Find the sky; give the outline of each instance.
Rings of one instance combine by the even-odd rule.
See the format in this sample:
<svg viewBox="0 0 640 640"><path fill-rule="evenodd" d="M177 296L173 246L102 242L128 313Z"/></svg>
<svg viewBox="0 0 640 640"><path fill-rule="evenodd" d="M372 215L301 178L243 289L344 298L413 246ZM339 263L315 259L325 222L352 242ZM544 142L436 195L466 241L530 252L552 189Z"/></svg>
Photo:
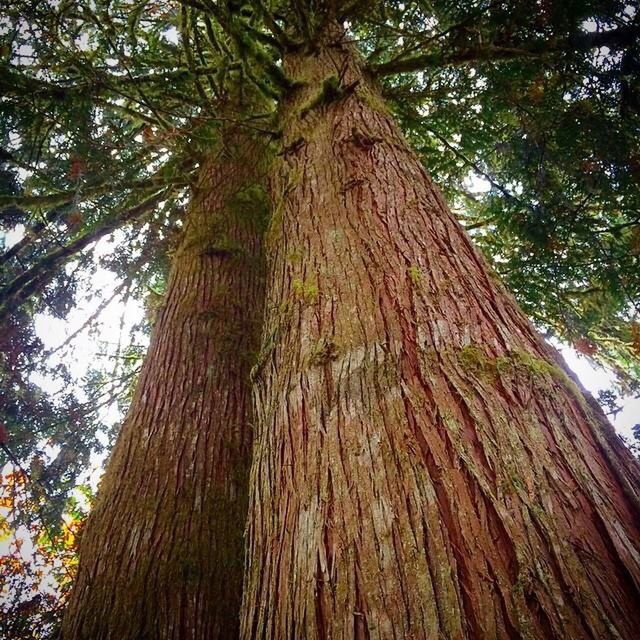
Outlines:
<svg viewBox="0 0 640 640"><path fill-rule="evenodd" d="M595 368L584 355L578 353L573 349L565 345L556 344L570 368L577 374L584 387L597 397L597 391L611 389L613 382L613 376L611 372L601 368ZM632 438L632 428L636 423L640 423L640 398L626 397L621 404L623 408L612 421L615 428L618 433L628 438Z"/></svg>

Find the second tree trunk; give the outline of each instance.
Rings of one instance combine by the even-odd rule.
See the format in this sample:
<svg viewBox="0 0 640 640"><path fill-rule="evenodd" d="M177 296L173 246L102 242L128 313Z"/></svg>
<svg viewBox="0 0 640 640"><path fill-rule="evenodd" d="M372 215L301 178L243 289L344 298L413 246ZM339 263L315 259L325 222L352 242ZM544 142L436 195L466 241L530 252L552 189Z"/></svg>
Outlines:
<svg viewBox="0 0 640 640"><path fill-rule="evenodd" d="M190 207L182 242L174 257L171 276L132 404L111 457L82 541L78 576L62 629L64 640L211 640L237 637L244 551L243 542L247 503L247 479L251 447L252 405L249 374L255 355L262 316L264 281L261 235L266 213L259 183L259 167L264 148L237 132L230 132L223 144L226 148L203 164Z"/></svg>

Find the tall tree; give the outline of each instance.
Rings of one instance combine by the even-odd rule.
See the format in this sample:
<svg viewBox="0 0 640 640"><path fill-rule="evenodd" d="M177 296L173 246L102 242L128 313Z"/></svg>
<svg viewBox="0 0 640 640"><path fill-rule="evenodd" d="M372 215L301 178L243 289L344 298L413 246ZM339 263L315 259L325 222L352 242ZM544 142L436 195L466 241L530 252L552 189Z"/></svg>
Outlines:
<svg viewBox="0 0 640 640"><path fill-rule="evenodd" d="M637 605L640 584L639 469L595 402L586 396L554 351L543 341L491 273L401 135L342 28L329 12L312 48L285 56L284 72L304 84L284 101L281 116L284 148L272 184L273 217L268 235L269 280L262 370L257 388L258 423L252 477L248 562L243 608L242 638L634 638L640 621Z"/></svg>
<svg viewBox="0 0 640 640"><path fill-rule="evenodd" d="M246 517L253 418L249 374L258 345L264 290L264 275L261 237L267 214L261 188L265 151L263 142L234 127L229 129L220 141L220 150L203 161L188 213L183 238L175 254L167 292L158 307L152 339L129 412L112 453L81 544L78 575L63 627L63 637L70 639L145 638L162 639L230 638L237 636L243 565L243 536Z"/></svg>
<svg viewBox="0 0 640 640"><path fill-rule="evenodd" d="M122 228L119 244L102 259L133 291L163 278L171 237L184 221L180 197L195 171L201 172L186 233L207 233L210 207L219 217L221 236L207 250L184 239L175 261L166 307L161 307L145 369L85 537L80 574L65 626L69 637L236 635L239 510L216 503L213 521L201 509L196 488L218 478L223 496L236 489L229 468L243 474L250 332L235 334L236 320L260 314L258 299L222 297L220 316L194 311L191 298L215 304L212 288L191 291L191 282L248 279L244 258L258 241L238 232L233 193L253 194L255 152L211 156L215 144L253 130L281 144L270 181L273 212L268 236L269 288L262 347L253 368L258 413L242 634L246 637L629 637L636 619L630 604L637 589L637 469L593 402L577 388L477 254L422 168L426 165L536 324L617 368L620 381L632 389L638 374L637 164L638 146L638 17L619 2L370 2L255 0L245 3L192 0L167 5L134 0L18 3L7 11L2 53L9 61L1 87L6 195L0 197L4 229L24 223L27 235L3 253L1 319L17 325L11 348L28 345L27 355L0 363L19 382L31 371L32 316L46 307L62 317L74 302L74 288L91 261L91 243ZM70 447L48 420L30 437L15 410L8 440L23 460L36 462L44 441L65 444L58 461L44 461L44 477L71 477L81 465L65 463ZM217 105L233 86L262 93L259 108L221 112ZM220 467L200 463L216 451L193 440L203 432L239 434L220 454ZM239 399L233 423L219 422L211 392L231 387ZM38 390L10 382L0 390L26 415ZM216 354L212 380L196 352ZM220 548L232 549L219 572L212 559ZM154 593L162 615L143 603L142 593ZM209 555L203 535L221 543ZM244 380L216 375L239 368ZM122 581L124 564L135 578ZM190 563L186 551L207 561Z"/></svg>

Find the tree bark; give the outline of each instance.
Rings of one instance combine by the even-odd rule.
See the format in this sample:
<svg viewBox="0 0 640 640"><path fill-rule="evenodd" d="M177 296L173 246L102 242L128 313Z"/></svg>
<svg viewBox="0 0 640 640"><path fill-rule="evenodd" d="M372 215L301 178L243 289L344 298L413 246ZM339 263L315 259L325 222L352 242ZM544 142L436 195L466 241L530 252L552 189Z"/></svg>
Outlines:
<svg viewBox="0 0 640 640"><path fill-rule="evenodd" d="M63 626L64 640L164 640L207 640L238 637L249 470L253 418L249 374L258 346L264 299L264 269L261 238L267 214L260 184L262 146L236 130L227 136L223 150L203 164L193 195L182 242L174 257L166 297L158 311L150 345L131 406L103 477L97 501L82 538L79 571Z"/></svg>
<svg viewBox="0 0 640 640"><path fill-rule="evenodd" d="M251 478L247 561L241 635L244 639L323 638L471 639L516 638L572 639L635 638L639 627L640 548L638 514L639 468L591 397L581 388L555 351L541 339L472 245L387 112L376 87L364 74L358 57L335 28L313 50L290 53L283 61L286 74L306 84L290 94L281 111L284 147L271 178L273 217L267 236L268 275L265 327L256 391L258 421Z"/></svg>

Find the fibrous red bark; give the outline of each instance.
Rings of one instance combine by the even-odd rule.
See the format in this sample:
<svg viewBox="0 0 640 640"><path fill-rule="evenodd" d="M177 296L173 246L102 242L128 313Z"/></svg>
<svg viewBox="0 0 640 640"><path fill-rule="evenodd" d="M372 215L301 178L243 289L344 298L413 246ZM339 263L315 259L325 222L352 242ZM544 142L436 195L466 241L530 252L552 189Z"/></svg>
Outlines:
<svg viewBox="0 0 640 640"><path fill-rule="evenodd" d="M243 538L246 516L252 416L249 374L257 350L264 297L262 234L266 213L260 191L262 146L237 130L229 133L220 152L203 164L187 218L183 240L173 258L172 271L134 397L111 457L82 540L78 576L63 626L64 640L165 640L207 640L237 637L244 551Z"/></svg>
<svg viewBox="0 0 640 640"><path fill-rule="evenodd" d="M335 28L314 49L289 53L284 71L305 85L293 92L282 107L283 147L272 181L273 217L267 240L268 288L263 349L257 373L257 430L251 479L247 576L243 603L242 638L249 639L399 638L537 638L635 638L639 627L640 545L638 523L638 467L592 398L586 395L555 352L541 338L489 270L400 133L340 29Z"/></svg>

